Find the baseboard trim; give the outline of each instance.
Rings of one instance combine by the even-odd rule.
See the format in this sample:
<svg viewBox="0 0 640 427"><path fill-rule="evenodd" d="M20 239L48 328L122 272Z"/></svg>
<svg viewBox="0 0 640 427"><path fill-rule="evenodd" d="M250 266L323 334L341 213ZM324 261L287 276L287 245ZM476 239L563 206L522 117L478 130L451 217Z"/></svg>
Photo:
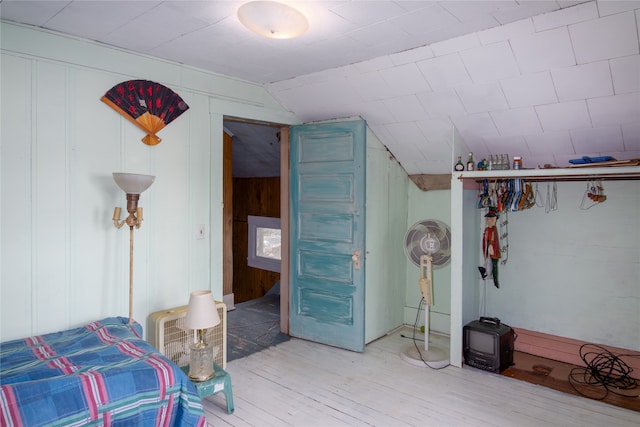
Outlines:
<svg viewBox="0 0 640 427"><path fill-rule="evenodd" d="M223 301L227 307L227 311L235 310L234 299L234 293L230 293L230 294L223 295Z"/></svg>

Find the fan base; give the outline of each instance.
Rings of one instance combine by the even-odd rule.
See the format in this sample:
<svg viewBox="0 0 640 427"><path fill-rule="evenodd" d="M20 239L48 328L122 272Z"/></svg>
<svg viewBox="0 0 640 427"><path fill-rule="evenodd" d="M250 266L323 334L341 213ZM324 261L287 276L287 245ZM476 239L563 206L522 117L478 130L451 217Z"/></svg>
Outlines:
<svg viewBox="0 0 640 427"><path fill-rule="evenodd" d="M418 350L415 345L409 345L400 354L401 358L406 362L412 365L420 367L428 367L438 369L446 367L449 363L449 357L448 352L446 352L442 349L430 344L428 350L421 348Z"/></svg>

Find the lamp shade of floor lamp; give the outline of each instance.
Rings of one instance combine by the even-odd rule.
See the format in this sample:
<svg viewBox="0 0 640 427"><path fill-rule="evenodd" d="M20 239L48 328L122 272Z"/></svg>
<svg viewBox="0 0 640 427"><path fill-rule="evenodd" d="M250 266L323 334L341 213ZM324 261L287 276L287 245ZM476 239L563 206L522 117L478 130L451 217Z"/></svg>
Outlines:
<svg viewBox="0 0 640 427"><path fill-rule="evenodd" d="M133 259L134 237L134 228L140 228L143 220L143 214L142 207L138 206L140 195L143 192L155 181L155 176L127 173L113 173L113 177L116 183L126 194L128 217L121 221L120 218L121 208L117 206L114 210L113 221L115 227L119 229L125 224L129 226L130 230L129 286L129 323L132 323L133 317L132 313L133 309Z"/></svg>

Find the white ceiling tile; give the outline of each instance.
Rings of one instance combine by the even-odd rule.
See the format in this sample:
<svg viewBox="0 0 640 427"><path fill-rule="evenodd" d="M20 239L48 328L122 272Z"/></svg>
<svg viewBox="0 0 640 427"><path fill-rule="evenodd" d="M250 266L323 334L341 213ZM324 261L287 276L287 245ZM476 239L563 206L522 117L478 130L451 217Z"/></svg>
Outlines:
<svg viewBox="0 0 640 427"><path fill-rule="evenodd" d="M544 105L534 107L536 110L544 131L546 132L572 129L577 128L591 127L591 122L585 101L573 101L554 104Z"/></svg>
<svg viewBox="0 0 640 427"><path fill-rule="evenodd" d="M609 61L610 63L614 89L616 94L631 92L640 92L640 54L631 56L613 59Z"/></svg>
<svg viewBox="0 0 640 427"><path fill-rule="evenodd" d="M370 102L364 102L360 104L356 104L351 107L362 117L366 117L366 121L368 125L375 125L379 124L388 123L391 114L385 105L383 101L374 101Z"/></svg>
<svg viewBox="0 0 640 427"><path fill-rule="evenodd" d="M636 159L640 158L640 150L637 150L633 151L627 151L620 153L612 153L611 155L618 160L627 160Z"/></svg>
<svg viewBox="0 0 640 427"><path fill-rule="evenodd" d="M640 91L635 93L625 94L599 98L589 99L587 102L594 126L602 126L612 124L616 124L635 123L640 121Z"/></svg>
<svg viewBox="0 0 640 427"><path fill-rule="evenodd" d="M425 118L426 114L416 96L412 94L410 95L387 99L382 101L391 114L394 119L399 122L403 122L421 120Z"/></svg>
<svg viewBox="0 0 640 427"><path fill-rule="evenodd" d="M479 41L483 44L489 44L510 39L516 37L529 35L535 32L535 30L531 19L527 18L511 23L478 32Z"/></svg>
<svg viewBox="0 0 640 427"><path fill-rule="evenodd" d="M361 72L364 73L371 71L377 71L379 70L393 67L394 65L389 56L383 56L372 59L360 62L353 64L354 67Z"/></svg>
<svg viewBox="0 0 640 427"><path fill-rule="evenodd" d="M209 26L212 22L208 19L215 9L211 7L204 7L205 3L196 3L188 7L183 7L185 3L165 2L143 14L139 14L126 23L120 26L105 37L106 42L115 45L119 45L126 41L130 41L141 49L152 49L166 42L177 38L183 35ZM216 26L225 27L223 23ZM164 31L157 31L161 27Z"/></svg>
<svg viewBox="0 0 640 427"><path fill-rule="evenodd" d="M477 114L473 114L464 116L453 117L451 118L455 126L465 140L472 140L475 139L469 136L477 135L479 137L486 137L499 136L497 128L488 113L481 113Z"/></svg>
<svg viewBox="0 0 640 427"><path fill-rule="evenodd" d="M505 2L505 5L493 14L498 21L502 24L508 23L554 10L558 7L556 1L532 1L524 0L526 1L511 2L513 1Z"/></svg>
<svg viewBox="0 0 640 427"><path fill-rule="evenodd" d="M560 131L558 132L548 132L532 135L525 135L525 140L529 149L532 154L551 154L574 153L570 136L568 131Z"/></svg>
<svg viewBox="0 0 640 427"><path fill-rule="evenodd" d="M408 176L414 175L418 175L422 173L421 171L428 170L432 170L436 173L447 173L448 169L444 172L441 169L440 162L438 161L423 159L425 160L414 161L410 158L404 160L404 162L400 162L401 166L406 172Z"/></svg>
<svg viewBox="0 0 640 427"><path fill-rule="evenodd" d="M565 8L572 7L578 4L584 3L590 1L594 1L592 0L557 0L557 1L561 8Z"/></svg>
<svg viewBox="0 0 640 427"><path fill-rule="evenodd" d="M559 28L526 36L513 38L510 42L521 71L523 73L537 72L553 68L565 67L575 65L575 60L570 38L566 27Z"/></svg>
<svg viewBox="0 0 640 427"><path fill-rule="evenodd" d="M624 151L620 126L610 126L610 127L575 129L570 131L570 133L576 153L586 153L601 152Z"/></svg>
<svg viewBox="0 0 640 427"><path fill-rule="evenodd" d="M640 151L640 120L639 122L630 124L625 124L621 126L622 130L624 144L625 150L630 151Z"/></svg>
<svg viewBox="0 0 640 427"><path fill-rule="evenodd" d="M362 74L353 64L348 65L334 68L326 70L327 79L348 78L356 78Z"/></svg>
<svg viewBox="0 0 640 427"><path fill-rule="evenodd" d="M429 119L417 121L416 124L423 133L429 142L435 144L439 144L443 146L447 146L449 150L449 155L451 151L450 145L452 140L453 130L453 123L447 118L438 118L434 119Z"/></svg>
<svg viewBox="0 0 640 427"><path fill-rule="evenodd" d="M417 126L415 122L407 122L405 123L395 123L384 125L393 141L401 146L404 155L415 156L416 160L424 158L416 147L424 140L424 135Z"/></svg>
<svg viewBox="0 0 640 427"><path fill-rule="evenodd" d="M367 101L379 100L389 98L394 96L394 93L389 86L383 77L379 72L375 71L373 72L369 72L347 78L349 82L362 100Z"/></svg>
<svg viewBox="0 0 640 427"><path fill-rule="evenodd" d="M451 154L451 146L449 145L450 139L450 133L448 141L439 140L430 138L425 138L419 143L418 143L417 147L420 152L425 159L445 159L450 158Z"/></svg>
<svg viewBox="0 0 640 427"><path fill-rule="evenodd" d="M412 49L390 55L390 59L394 65L403 65L409 63L416 63L420 61L434 57L434 54L430 46L425 46L414 49Z"/></svg>
<svg viewBox="0 0 640 427"><path fill-rule="evenodd" d="M491 83L487 84L468 85L455 88L467 112L471 113L475 113L506 109L508 105L501 89L498 83Z"/></svg>
<svg viewBox="0 0 640 427"><path fill-rule="evenodd" d="M378 139L386 146L385 140L389 140L392 138L390 134L385 125L384 125L380 123L367 123L368 126Z"/></svg>
<svg viewBox="0 0 640 427"><path fill-rule="evenodd" d="M490 114L501 136L542 133L542 129L535 111L532 107L507 110L493 111Z"/></svg>
<svg viewBox="0 0 640 427"><path fill-rule="evenodd" d="M0 8L0 12L2 19L24 23L29 23L36 26L43 26L62 9L69 3L69 0L59 1L48 0L40 1L24 1L20 2L12 1L4 1ZM152 3L150 7L155 6Z"/></svg>
<svg viewBox="0 0 640 427"><path fill-rule="evenodd" d="M460 1L442 2L442 7L448 11L460 21L466 21L475 19L479 16L486 15L490 16L502 6L504 5L504 1L499 0L497 1Z"/></svg>
<svg viewBox="0 0 640 427"><path fill-rule="evenodd" d="M116 30L134 18L147 11L153 11L158 2L94 2L72 1L64 8L64 13L58 13L47 22L47 27L57 31L70 33L69 29L73 27L71 34L93 40L98 39Z"/></svg>
<svg viewBox="0 0 640 427"><path fill-rule="evenodd" d="M376 1L372 7L363 8L359 6L357 2L343 2L335 6L331 7L332 12L348 21L361 25L368 25L387 20L391 16L398 16L407 12L395 3L391 1Z"/></svg>
<svg viewBox="0 0 640 427"><path fill-rule="evenodd" d="M398 27L388 22L381 22L369 26L363 27L357 30L347 33L346 36L360 42L365 46L388 45L392 46L401 41L408 38L408 34ZM395 52L399 50L390 50Z"/></svg>
<svg viewBox="0 0 640 427"><path fill-rule="evenodd" d="M484 139L485 144L489 147L491 147L491 154L506 154L506 158L509 163L513 161L513 156L518 156L526 158L529 153L529 149L522 136L519 135L515 136L506 137L508 136L489 137Z"/></svg>
<svg viewBox="0 0 640 427"><path fill-rule="evenodd" d="M557 102L557 95L549 72L538 72L540 73L528 74L513 78L502 80L500 83L506 98L510 106L515 108L520 107L548 104Z"/></svg>
<svg viewBox="0 0 640 427"><path fill-rule="evenodd" d="M488 15L480 15L475 18L467 21L460 22L452 26L448 31L454 31L458 34L467 34L474 33L478 36L478 31L487 29L494 28L500 24L492 16ZM481 45L480 39L478 37L478 41Z"/></svg>
<svg viewBox="0 0 640 427"><path fill-rule="evenodd" d="M433 92L424 92L416 95L423 106L428 115L432 117L447 116L457 116L465 114L467 113L454 90L447 90L449 91Z"/></svg>
<svg viewBox="0 0 640 427"><path fill-rule="evenodd" d="M413 94L431 90L423 75L414 62L409 64L403 65L383 70L379 72L387 83L388 86L398 95Z"/></svg>
<svg viewBox="0 0 640 427"><path fill-rule="evenodd" d="M458 54L447 55L425 60L417 63L418 67L425 77L428 83L433 90L445 90L457 86L471 83L471 80L463 63Z"/></svg>
<svg viewBox="0 0 640 427"><path fill-rule="evenodd" d="M444 144L432 144L425 140L418 148L423 157L427 160L436 161L440 162L442 159L451 158L451 149L448 145Z"/></svg>
<svg viewBox="0 0 640 427"><path fill-rule="evenodd" d="M507 154L509 159L511 160L513 156L522 156L528 153L528 148L522 136L518 135L519 136L505 136L485 137L484 140L486 145L491 148L491 154Z"/></svg>
<svg viewBox="0 0 640 427"><path fill-rule="evenodd" d="M549 165L552 167L559 167L557 162L553 155L549 153L543 154L530 154L522 157L522 169L542 169L545 165ZM546 200L547 185L551 182L543 183L533 183L533 189L537 203L537 207L543 208Z"/></svg>
<svg viewBox="0 0 640 427"><path fill-rule="evenodd" d="M606 16L618 13L635 9L640 9L640 2L637 0L602 0L598 2L598 8L600 16Z"/></svg>
<svg viewBox="0 0 640 427"><path fill-rule="evenodd" d="M348 84L346 79L327 82L319 82L302 87L294 88L279 93L279 101L289 108L294 109L303 113L311 113L315 110L324 110L332 106L349 104L353 103L352 99L359 99L355 89ZM307 102L308 99L313 99L313 102Z"/></svg>
<svg viewBox="0 0 640 427"><path fill-rule="evenodd" d="M437 34L446 33L447 29L455 25L459 22L456 18L447 11L443 9L439 3L429 2L421 3L427 7L417 8L406 14L399 17L391 17L390 22L399 27L409 34L423 37L424 45L430 44L428 35L430 35L437 40L444 40ZM401 2L405 4L408 2ZM463 33L456 33L458 35Z"/></svg>
<svg viewBox="0 0 640 427"><path fill-rule="evenodd" d="M330 5L322 2L308 1L296 2L295 7L297 9L308 18L310 22L309 29L300 37L310 43L318 40L329 39L338 35L343 35L357 28L358 25L340 16L332 11ZM246 1L224 0L223 3L230 3L232 7L237 10L242 3L246 3ZM237 12L234 10L233 16L237 21ZM219 4L220 2L213 0L214 3Z"/></svg>
<svg viewBox="0 0 640 427"><path fill-rule="evenodd" d="M487 147L484 139L480 138L475 139L465 140L464 139L464 143L469 152L472 152L475 160L478 162L483 159L487 159L491 153ZM450 167L451 171L453 168L453 164L451 164Z"/></svg>
<svg viewBox="0 0 640 427"><path fill-rule="evenodd" d="M568 26L574 48L577 63L585 63L635 54L639 54L638 35L635 16L633 11L610 16Z"/></svg>
<svg viewBox="0 0 640 427"><path fill-rule="evenodd" d="M551 70L551 75L560 101L566 101L584 99L594 97L613 95L613 88L610 70L608 61L600 61L592 63Z"/></svg>
<svg viewBox="0 0 640 427"><path fill-rule="evenodd" d="M476 33L473 33L462 36L449 39L432 44L431 47L436 56L442 56L480 46L480 43Z"/></svg>
<svg viewBox="0 0 640 427"><path fill-rule="evenodd" d="M581 4L575 6L536 16L532 18L536 31L543 31L554 28L598 18L598 9L595 1Z"/></svg>
<svg viewBox="0 0 640 427"><path fill-rule="evenodd" d="M470 49L460 52L460 56L465 65L472 80L476 83L486 83L495 81L504 78L515 76L520 73L509 44L507 41Z"/></svg>

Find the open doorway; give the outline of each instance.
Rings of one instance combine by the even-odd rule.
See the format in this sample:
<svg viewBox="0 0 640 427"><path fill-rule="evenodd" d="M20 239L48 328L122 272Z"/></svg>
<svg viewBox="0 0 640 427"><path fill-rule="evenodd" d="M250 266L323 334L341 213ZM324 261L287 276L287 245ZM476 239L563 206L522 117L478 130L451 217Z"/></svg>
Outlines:
<svg viewBox="0 0 640 427"><path fill-rule="evenodd" d="M288 339L288 132L288 128L275 124L225 118L224 181L224 298L228 308L228 361L243 357Z"/></svg>

